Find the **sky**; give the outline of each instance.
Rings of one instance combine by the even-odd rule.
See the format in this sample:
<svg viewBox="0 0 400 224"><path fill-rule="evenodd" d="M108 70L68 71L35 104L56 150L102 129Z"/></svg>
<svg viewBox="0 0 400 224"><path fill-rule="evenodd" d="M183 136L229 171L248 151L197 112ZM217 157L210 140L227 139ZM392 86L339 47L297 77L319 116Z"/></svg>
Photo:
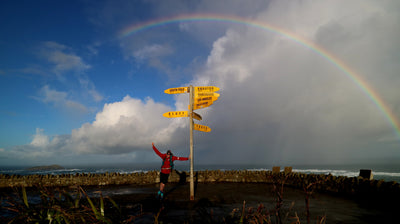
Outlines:
<svg viewBox="0 0 400 224"><path fill-rule="evenodd" d="M37 1L5 0L0 3L0 166L25 166L59 164L65 166L126 163L136 164L160 162L151 147L152 141L163 152L169 149L179 156L189 156L189 118L166 118L161 115L166 112L188 110L189 94L165 94L163 90L174 87L201 86L215 86L220 88L220 97L212 106L195 111L204 118L196 123L210 127L212 132L194 132L194 164L263 164L268 165L321 164L400 163L400 28L400 0L329 0L323 1L303 0L299 1L287 0L188 0L103 0Z"/></svg>

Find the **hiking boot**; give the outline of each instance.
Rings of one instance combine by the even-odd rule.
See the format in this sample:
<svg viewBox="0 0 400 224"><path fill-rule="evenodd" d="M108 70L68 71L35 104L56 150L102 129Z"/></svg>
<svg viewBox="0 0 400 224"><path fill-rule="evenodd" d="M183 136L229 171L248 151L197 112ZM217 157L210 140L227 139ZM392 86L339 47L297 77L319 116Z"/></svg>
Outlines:
<svg viewBox="0 0 400 224"><path fill-rule="evenodd" d="M165 193L161 192L160 197L160 199L163 199L164 198L164 194Z"/></svg>
<svg viewBox="0 0 400 224"><path fill-rule="evenodd" d="M164 193L162 191L158 191L157 195L157 199L158 199L162 200L164 197Z"/></svg>

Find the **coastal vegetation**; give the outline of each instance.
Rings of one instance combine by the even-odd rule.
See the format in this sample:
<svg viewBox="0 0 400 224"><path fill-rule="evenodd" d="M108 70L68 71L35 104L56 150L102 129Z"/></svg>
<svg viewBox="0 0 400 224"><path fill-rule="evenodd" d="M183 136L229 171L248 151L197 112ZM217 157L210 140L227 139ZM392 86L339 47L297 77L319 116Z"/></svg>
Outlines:
<svg viewBox="0 0 400 224"><path fill-rule="evenodd" d="M152 209L144 209L144 204L136 204L133 206L121 206L109 196L104 197L101 191L93 192L94 196L90 196L81 186L72 186L67 188L58 188L36 187L29 190L39 196L40 202L30 202L26 188L14 188L13 192L2 197L1 201L2 209L9 212L7 216L1 218L1 223L135 223L135 221L150 223L171 223L175 223L177 220L169 219L164 213L165 205L158 201L150 201ZM302 222L296 212L292 210L293 204L284 207L283 196L284 198L284 188L287 177L283 176L274 177L273 186L273 192L276 204L271 207L260 204L256 207L247 207L245 200L241 208L236 208L229 212L220 216L214 214L213 209L208 207L210 202L206 199L200 199L193 205L188 204L189 215L178 220L181 223L265 223L270 224L275 223L279 224L290 223L294 223L298 224ZM325 223L326 217L324 215L313 218L314 223ZM305 195L310 196L312 193L307 186L305 189ZM309 212L307 212L307 223L310 223L310 219Z"/></svg>
<svg viewBox="0 0 400 224"><path fill-rule="evenodd" d="M234 184L240 189L250 184L257 185L258 192L269 195L269 201L262 201L257 205L235 200L235 207L221 210L221 203L225 206L230 202L215 195L227 193L220 190L210 194L208 190L202 197L193 202L176 199L171 195L182 194L180 190L174 192L162 203L158 201L150 194L138 194L114 196L103 195L101 189L108 189L104 186L130 186L134 182L138 186L158 183L158 172L153 172L129 174L109 174L41 175L25 176L11 175L0 175L0 183L3 183L1 198L0 223L135 223L136 221L148 223L273 223L281 224L288 223L325 223L331 214L318 214L311 211L310 205L315 192L350 198L360 201L365 205L377 205L388 211L384 214L395 214L390 204L400 198L399 184L395 182L388 182L358 178L337 177L330 175L307 175L299 173L288 172L252 171L204 171L196 173L196 182L206 184L220 183L225 184ZM289 189L295 189L300 192L303 198L300 203L305 206L299 207L299 201L295 207L293 201L284 200ZM181 176L174 174L170 176L171 183L175 183L177 188L181 185L185 185L187 181L181 181ZM170 217L170 210L184 211L185 217Z"/></svg>
<svg viewBox="0 0 400 224"><path fill-rule="evenodd" d="M1 222L4 223L119 223L118 218L121 214L118 205L108 196L105 201L100 191L97 200L90 198L86 192L80 187L69 188L69 189L38 187L36 192L39 192L40 202L36 203L29 202L26 189L23 187L19 190L15 189L14 194L2 198L2 209L9 211L7 217L1 217ZM105 207L108 202L112 204L107 206L107 217L105 214Z"/></svg>

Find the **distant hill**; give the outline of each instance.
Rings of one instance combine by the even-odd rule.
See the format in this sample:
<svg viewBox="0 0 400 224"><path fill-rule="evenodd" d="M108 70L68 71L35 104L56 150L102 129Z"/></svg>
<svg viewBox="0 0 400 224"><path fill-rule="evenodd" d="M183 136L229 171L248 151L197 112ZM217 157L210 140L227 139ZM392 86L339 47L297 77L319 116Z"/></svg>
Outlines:
<svg viewBox="0 0 400 224"><path fill-rule="evenodd" d="M43 166L34 166L36 167L27 168L27 170L32 171L45 171L54 170L65 169L65 168L59 165L57 165L53 164L55 165Z"/></svg>

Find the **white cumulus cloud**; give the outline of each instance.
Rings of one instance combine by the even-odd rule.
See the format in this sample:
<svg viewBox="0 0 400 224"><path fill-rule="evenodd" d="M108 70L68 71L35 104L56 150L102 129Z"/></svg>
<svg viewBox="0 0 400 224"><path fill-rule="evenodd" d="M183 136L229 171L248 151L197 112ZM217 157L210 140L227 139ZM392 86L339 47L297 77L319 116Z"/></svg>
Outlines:
<svg viewBox="0 0 400 224"><path fill-rule="evenodd" d="M44 135L43 131L45 130L38 128L36 129L36 133L31 143L30 144L35 147L46 147L49 143L49 137L45 135Z"/></svg>
<svg viewBox="0 0 400 224"><path fill-rule="evenodd" d="M144 101L127 96L121 101L108 104L105 104L103 110L96 115L95 121L85 124L78 129L72 131L71 140L75 150L81 153L87 153L116 154L130 152L146 148L154 141L162 143L169 143L177 128L183 126L177 121L173 122L161 116L164 113L173 109L163 104L155 102L152 98L148 98Z"/></svg>

